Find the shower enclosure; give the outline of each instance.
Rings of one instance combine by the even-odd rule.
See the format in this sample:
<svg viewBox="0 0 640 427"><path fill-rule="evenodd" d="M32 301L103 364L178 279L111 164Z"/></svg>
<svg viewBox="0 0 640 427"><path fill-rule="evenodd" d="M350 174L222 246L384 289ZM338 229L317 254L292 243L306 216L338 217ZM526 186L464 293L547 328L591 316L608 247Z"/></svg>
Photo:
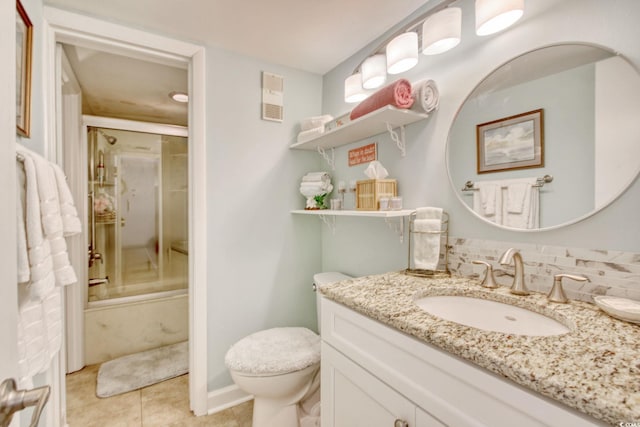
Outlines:
<svg viewBox="0 0 640 427"><path fill-rule="evenodd" d="M184 290L188 288L187 210L187 139L183 137L92 127L88 127L88 216L89 234L88 257L89 275L88 306L95 302L153 294L157 296Z"/></svg>

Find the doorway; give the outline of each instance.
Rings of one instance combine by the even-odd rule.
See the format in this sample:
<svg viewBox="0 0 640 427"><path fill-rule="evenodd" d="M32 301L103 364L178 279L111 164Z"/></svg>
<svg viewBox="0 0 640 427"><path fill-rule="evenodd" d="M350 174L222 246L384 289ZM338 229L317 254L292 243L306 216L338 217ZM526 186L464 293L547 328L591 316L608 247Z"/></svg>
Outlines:
<svg viewBox="0 0 640 427"><path fill-rule="evenodd" d="M193 94L189 103L189 142L190 150L187 158L189 166L189 181L196 183L188 189L188 214L189 218L188 241L189 252L198 254L188 259L189 283L189 367L191 374L189 389L191 410L198 416L207 413L206 336L206 167L204 104L204 83L205 77L204 48L87 17L45 6L44 14L47 25L45 49L47 55L45 65L47 102L45 107L49 134L59 136L47 144L47 158L64 164L65 168L75 166L68 159L71 153L64 149L61 136L64 122L68 121L59 107L60 97L60 63L56 53L56 43L63 43L111 52L152 61L180 63L189 70L189 92ZM64 385L59 385L60 394L64 396ZM86 253L87 244L83 249Z"/></svg>

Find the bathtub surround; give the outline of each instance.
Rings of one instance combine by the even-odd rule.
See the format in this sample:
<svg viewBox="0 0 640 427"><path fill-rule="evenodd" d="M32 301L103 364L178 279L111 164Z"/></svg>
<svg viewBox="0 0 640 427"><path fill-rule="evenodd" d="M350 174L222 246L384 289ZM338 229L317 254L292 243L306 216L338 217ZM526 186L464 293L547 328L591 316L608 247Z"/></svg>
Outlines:
<svg viewBox="0 0 640 427"><path fill-rule="evenodd" d="M102 364L99 369L97 377L96 395L101 398L109 397L146 387L188 373L188 341L179 343L121 357Z"/></svg>

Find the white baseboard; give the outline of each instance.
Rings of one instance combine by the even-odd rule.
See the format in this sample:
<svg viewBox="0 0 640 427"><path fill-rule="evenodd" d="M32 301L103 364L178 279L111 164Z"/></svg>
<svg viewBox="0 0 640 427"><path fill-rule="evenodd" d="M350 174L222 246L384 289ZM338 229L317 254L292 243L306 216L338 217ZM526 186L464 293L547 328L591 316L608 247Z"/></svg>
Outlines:
<svg viewBox="0 0 640 427"><path fill-rule="evenodd" d="M240 389L234 383L233 385L212 391L208 393L208 398L207 413L210 415L240 404L253 399L253 396L246 393Z"/></svg>

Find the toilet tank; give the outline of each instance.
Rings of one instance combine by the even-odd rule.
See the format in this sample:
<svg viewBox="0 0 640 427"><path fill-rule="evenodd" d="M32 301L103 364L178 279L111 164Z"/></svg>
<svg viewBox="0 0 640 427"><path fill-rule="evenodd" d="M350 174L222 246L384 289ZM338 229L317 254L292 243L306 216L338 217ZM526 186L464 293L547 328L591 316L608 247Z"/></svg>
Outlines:
<svg viewBox="0 0 640 427"><path fill-rule="evenodd" d="M317 289L329 284L332 283L352 278L352 277L339 272L323 272L314 274L313 279L313 289L316 293L317 316L318 328L318 332L320 333L321 324L320 299L320 294Z"/></svg>

